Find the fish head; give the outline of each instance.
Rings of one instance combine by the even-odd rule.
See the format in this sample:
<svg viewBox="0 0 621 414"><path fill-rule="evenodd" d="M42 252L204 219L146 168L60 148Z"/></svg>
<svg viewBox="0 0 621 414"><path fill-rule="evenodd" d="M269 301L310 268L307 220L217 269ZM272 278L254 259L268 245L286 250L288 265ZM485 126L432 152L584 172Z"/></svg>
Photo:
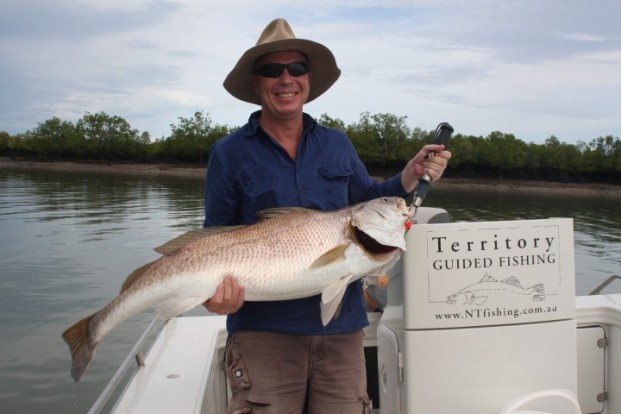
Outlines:
<svg viewBox="0 0 621 414"><path fill-rule="evenodd" d="M404 236L407 229L407 224L411 218L411 214L404 199L399 197L381 197L364 203L352 214L351 225L372 239L380 245L394 247L404 250L406 249L405 238Z"/></svg>

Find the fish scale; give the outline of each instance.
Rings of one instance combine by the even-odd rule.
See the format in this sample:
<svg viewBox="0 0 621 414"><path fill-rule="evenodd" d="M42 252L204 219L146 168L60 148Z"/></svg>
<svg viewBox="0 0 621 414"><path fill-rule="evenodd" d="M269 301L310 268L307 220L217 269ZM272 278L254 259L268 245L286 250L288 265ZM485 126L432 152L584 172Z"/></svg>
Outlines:
<svg viewBox="0 0 621 414"><path fill-rule="evenodd" d="M233 263L233 266L227 266L221 270L223 276L228 273L235 275L247 290L250 301L256 296L264 300L277 300L284 297L282 292L308 291L313 282L311 280L298 278L294 270L309 266L322 252L323 246L334 246L345 240L342 228L348 217L337 217L316 211L294 211L287 216L289 223L312 222L316 225L302 233L294 226L284 224L283 230L276 235L270 230L270 226L261 226L251 233L242 233L239 241L220 248L211 255L205 258L205 266L209 267L211 262L222 263ZM279 262L283 264L275 272L271 262ZM279 279L279 284L270 283L273 278ZM271 237L267 238L263 235L268 233ZM217 256L224 254L223 259Z"/></svg>

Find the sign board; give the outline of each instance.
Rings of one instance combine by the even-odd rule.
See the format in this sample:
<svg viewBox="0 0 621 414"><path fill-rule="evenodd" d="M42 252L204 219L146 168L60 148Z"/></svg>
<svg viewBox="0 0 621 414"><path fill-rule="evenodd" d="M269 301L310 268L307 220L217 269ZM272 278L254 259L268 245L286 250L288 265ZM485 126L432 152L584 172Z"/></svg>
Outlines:
<svg viewBox="0 0 621 414"><path fill-rule="evenodd" d="M573 233L573 220L566 218L552 219L414 225L406 236L407 248L403 258L404 292L404 329L425 329L518 324L575 318L575 279Z"/></svg>

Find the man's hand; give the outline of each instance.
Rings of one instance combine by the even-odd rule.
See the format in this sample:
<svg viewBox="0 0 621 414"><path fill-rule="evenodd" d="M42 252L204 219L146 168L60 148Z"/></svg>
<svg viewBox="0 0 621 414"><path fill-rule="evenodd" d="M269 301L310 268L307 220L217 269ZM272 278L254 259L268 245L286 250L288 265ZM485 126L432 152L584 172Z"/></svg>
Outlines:
<svg viewBox="0 0 621 414"><path fill-rule="evenodd" d="M203 304L209 312L224 315L233 313L240 309L244 301L245 289L238 284L237 278L231 275L226 275L223 280L218 286L214 296L208 300Z"/></svg>
<svg viewBox="0 0 621 414"><path fill-rule="evenodd" d="M424 146L406 165L402 173L401 179L404 189L409 193L413 191L418 183L418 179L427 173L433 182L439 180L443 173L452 154L447 150L445 150L443 145L430 144Z"/></svg>

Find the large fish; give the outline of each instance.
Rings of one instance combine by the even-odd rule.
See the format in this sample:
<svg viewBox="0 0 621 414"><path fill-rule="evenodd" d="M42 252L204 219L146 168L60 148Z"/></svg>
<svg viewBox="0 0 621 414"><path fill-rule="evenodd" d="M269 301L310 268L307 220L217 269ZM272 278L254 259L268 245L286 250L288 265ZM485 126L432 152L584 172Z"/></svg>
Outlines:
<svg viewBox="0 0 621 414"><path fill-rule="evenodd" d="M332 212L303 209L272 209L263 213L262 220L253 225L225 230L210 228L187 233L156 249L162 257L135 270L124 283L120 294L98 312L81 320L66 330L62 336L69 346L72 356L71 375L77 383L90 363L97 346L106 334L124 320L146 309L156 307L161 320L165 320L188 311L212 297L218 285L228 273L234 275L245 289L245 301L269 301L302 298L322 293L321 315L324 326L334 317L348 284L366 275L380 275L394 265L405 247L404 232L409 227L410 211L402 198L384 197Z"/></svg>

